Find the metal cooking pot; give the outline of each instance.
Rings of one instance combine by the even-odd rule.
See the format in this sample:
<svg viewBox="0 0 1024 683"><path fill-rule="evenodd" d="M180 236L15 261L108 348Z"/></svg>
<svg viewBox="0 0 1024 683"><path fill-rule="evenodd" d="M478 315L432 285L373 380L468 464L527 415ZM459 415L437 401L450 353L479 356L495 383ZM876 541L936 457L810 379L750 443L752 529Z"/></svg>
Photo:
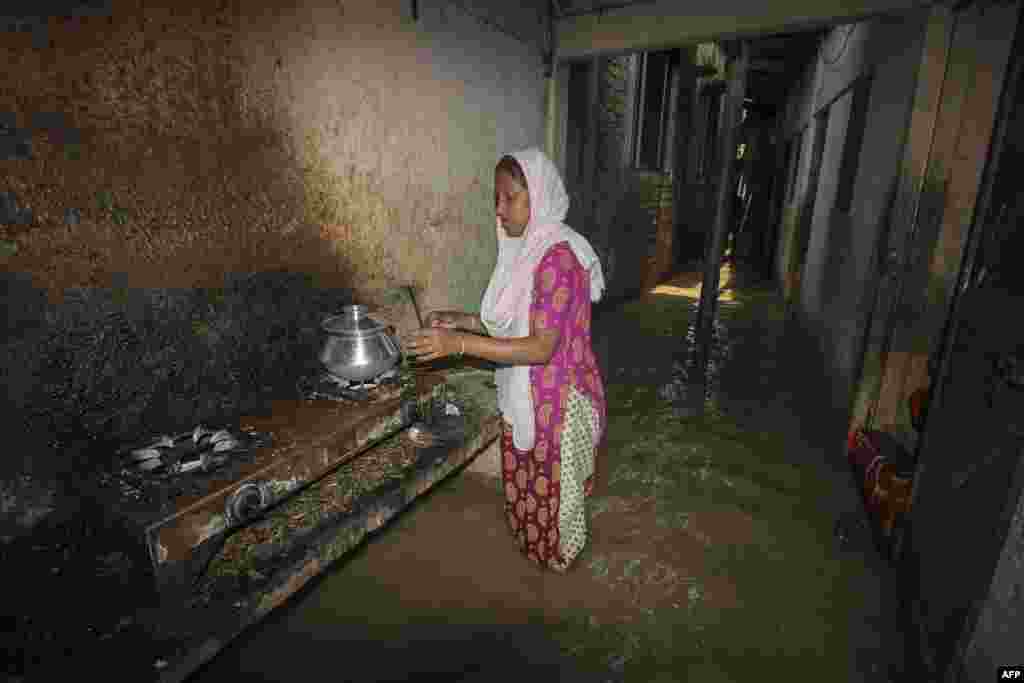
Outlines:
<svg viewBox="0 0 1024 683"><path fill-rule="evenodd" d="M328 336L319 357L320 361L332 375L353 382L367 381L395 367L400 359L401 351L395 336L394 328L369 318L367 306L361 305L350 305L342 308L341 312L325 319L321 326Z"/></svg>

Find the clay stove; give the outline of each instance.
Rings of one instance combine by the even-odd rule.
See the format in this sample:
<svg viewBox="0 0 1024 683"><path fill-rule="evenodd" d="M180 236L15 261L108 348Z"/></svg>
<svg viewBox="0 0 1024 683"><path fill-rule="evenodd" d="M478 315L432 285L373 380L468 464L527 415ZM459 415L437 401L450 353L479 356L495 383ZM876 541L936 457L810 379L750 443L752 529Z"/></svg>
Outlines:
<svg viewBox="0 0 1024 683"><path fill-rule="evenodd" d="M298 380L299 399L275 401L262 415L243 417L233 435L237 448L220 450L215 458L143 470L128 465L100 477L89 486L109 521L145 550L158 592L166 596L187 592L232 531L249 524L290 496L410 425L417 418L418 406L430 398L444 384L441 376L425 374L413 385L401 382L395 370L356 386L321 371Z"/></svg>

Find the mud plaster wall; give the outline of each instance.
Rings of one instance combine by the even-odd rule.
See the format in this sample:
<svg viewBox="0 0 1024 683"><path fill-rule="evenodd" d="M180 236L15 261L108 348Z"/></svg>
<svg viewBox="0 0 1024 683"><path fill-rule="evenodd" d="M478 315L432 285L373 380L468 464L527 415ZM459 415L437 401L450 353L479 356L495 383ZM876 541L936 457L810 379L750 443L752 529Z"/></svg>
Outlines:
<svg viewBox="0 0 1024 683"><path fill-rule="evenodd" d="M874 257L886 207L886 198L899 169L912 103L925 16L921 10L835 28L826 36L800 90L788 101L786 131L790 134L805 129L798 179L792 202L787 203L780 239L780 265L799 262L794 235L807 194L814 137L813 115L832 101L807 250L801 270L798 309L820 344L835 385L835 400L846 406L856 378L865 320L873 302L869 296L877 267ZM859 75L871 75L867 116L853 188L851 211L843 214L834 209L852 95L842 93ZM787 272L778 273L787 292L791 289Z"/></svg>
<svg viewBox="0 0 1024 683"><path fill-rule="evenodd" d="M4 236L19 248L7 268L31 271L54 289L80 284L103 284L112 272L127 272L132 285L171 284L182 286L217 280L225 271L262 269L274 264L313 270L340 283L409 280L424 284L433 299L475 307L493 261L492 168L500 150L542 143L544 18L540 9L491 3L419 3L420 22L413 23L408 2L358 3L317 0L269 10L239 2L139 4L136 0L112 0L108 16L49 19L45 46L29 33L5 34L0 91L26 127L38 112L59 112L81 135L71 160L62 148L42 163L18 162L4 170L4 185L30 196L34 185L46 187L45 197L29 198L39 222L32 229ZM62 204L76 204L86 215L73 236L61 228ZM122 226L107 226L110 210L94 209L101 191L109 193ZM68 252L59 268L51 257L60 248Z"/></svg>
<svg viewBox="0 0 1024 683"><path fill-rule="evenodd" d="M150 3L110 0L102 11L30 20L0 39L0 105L31 138L32 157L0 160L0 192L10 192L31 215L29 221L0 224L7 324L3 329L4 424L28 441L17 457L0 461L1 517L32 521L58 505L49 476L69 470L55 433L73 431L128 438L229 414L236 395L270 383L265 373L296 367L317 349L316 321L349 295L409 280L422 286L421 306L477 307L495 257L492 172L500 151L543 143L543 12L524 4L419 2L419 22L413 22L410 2L358 3L312 0L266 8L236 0Z"/></svg>

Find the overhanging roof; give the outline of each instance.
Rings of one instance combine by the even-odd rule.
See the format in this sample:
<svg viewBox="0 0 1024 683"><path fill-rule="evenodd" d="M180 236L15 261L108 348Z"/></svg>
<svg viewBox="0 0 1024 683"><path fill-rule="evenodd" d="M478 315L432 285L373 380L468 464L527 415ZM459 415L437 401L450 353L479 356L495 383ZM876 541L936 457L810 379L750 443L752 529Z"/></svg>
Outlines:
<svg viewBox="0 0 1024 683"><path fill-rule="evenodd" d="M604 54L613 54L684 46L706 41L792 32L860 20L871 16L929 6L935 3L918 0L775 0L768 2L760 0L639 0L557 0L555 4L557 53L559 59L572 59Z"/></svg>

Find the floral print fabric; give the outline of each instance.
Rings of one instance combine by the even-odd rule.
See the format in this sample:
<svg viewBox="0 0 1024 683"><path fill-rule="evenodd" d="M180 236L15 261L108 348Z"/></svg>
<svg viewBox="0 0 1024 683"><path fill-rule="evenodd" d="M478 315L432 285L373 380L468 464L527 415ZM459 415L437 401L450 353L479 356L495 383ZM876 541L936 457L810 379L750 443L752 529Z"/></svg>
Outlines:
<svg viewBox="0 0 1024 683"><path fill-rule="evenodd" d="M587 536L583 499L592 490L596 446L604 435L606 412L603 385L592 348L590 332L591 309L589 276L565 241L550 248L536 270L531 310L531 330L557 329L561 335L549 364L530 367L530 381L537 436L532 451L515 449L507 422L502 436L503 480L507 521L522 550L536 563L564 572L582 548Z"/></svg>

